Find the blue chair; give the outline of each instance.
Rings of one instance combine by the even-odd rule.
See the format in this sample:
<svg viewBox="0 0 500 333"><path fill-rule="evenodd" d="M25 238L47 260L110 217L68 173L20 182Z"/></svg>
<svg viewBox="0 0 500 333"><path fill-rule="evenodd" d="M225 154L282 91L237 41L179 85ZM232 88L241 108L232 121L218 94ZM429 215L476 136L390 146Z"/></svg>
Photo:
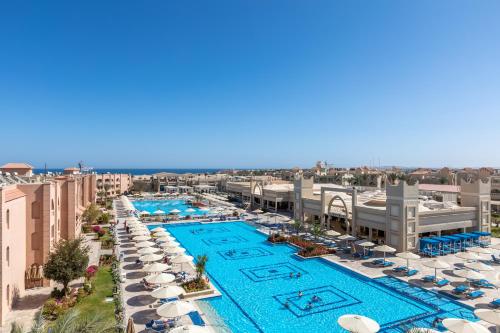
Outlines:
<svg viewBox="0 0 500 333"><path fill-rule="evenodd" d="M380 259L376 259L371 262L373 265L379 265L383 263L384 261L385 260L378 258Z"/></svg>
<svg viewBox="0 0 500 333"><path fill-rule="evenodd" d="M476 291L472 291L468 293L467 292L467 297L473 299L475 299L483 296L484 294L484 292L480 290L474 290Z"/></svg>
<svg viewBox="0 0 500 333"><path fill-rule="evenodd" d="M489 305L495 308L496 308L500 307L500 298L498 299L496 299L489 303Z"/></svg>
<svg viewBox="0 0 500 333"><path fill-rule="evenodd" d="M422 280L425 282L431 282L435 281L436 277L433 275L427 275L423 277L422 276Z"/></svg>
<svg viewBox="0 0 500 333"><path fill-rule="evenodd" d="M382 262L380 265L383 267L389 267L394 265L394 262L388 261L384 261L386 262Z"/></svg>
<svg viewBox="0 0 500 333"><path fill-rule="evenodd" d="M156 325L159 326L164 325L164 321L162 320L152 320L145 324L145 325L147 329L151 329L152 327Z"/></svg>
<svg viewBox="0 0 500 333"><path fill-rule="evenodd" d="M406 276L408 276L408 277L416 275L419 271L415 269L412 269L406 272Z"/></svg>
<svg viewBox="0 0 500 333"><path fill-rule="evenodd" d="M447 285L451 282L449 280L445 279L440 279L442 280L435 281L434 284L438 287L442 287Z"/></svg>
<svg viewBox="0 0 500 333"><path fill-rule="evenodd" d="M474 286L479 287L493 289L495 288L495 285L491 283L485 279L480 279L482 280L475 280L471 282Z"/></svg>
<svg viewBox="0 0 500 333"><path fill-rule="evenodd" d="M461 294L469 290L469 287L467 285L461 284L463 285L460 285L454 288L453 292L457 294Z"/></svg>
<svg viewBox="0 0 500 333"><path fill-rule="evenodd" d="M394 268L393 267L393 271L398 272L402 272L407 270L408 269L407 266L398 266Z"/></svg>

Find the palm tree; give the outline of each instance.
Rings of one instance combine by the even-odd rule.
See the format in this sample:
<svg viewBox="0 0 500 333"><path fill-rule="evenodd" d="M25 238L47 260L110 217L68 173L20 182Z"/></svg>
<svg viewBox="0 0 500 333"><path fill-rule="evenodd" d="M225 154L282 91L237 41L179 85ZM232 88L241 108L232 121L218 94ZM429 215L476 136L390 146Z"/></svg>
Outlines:
<svg viewBox="0 0 500 333"><path fill-rule="evenodd" d="M293 228L296 232L297 236L299 233L303 228L302 222L299 220L294 220L293 223Z"/></svg>
<svg viewBox="0 0 500 333"><path fill-rule="evenodd" d="M314 223L312 227L311 232L315 239L316 241L318 237L324 234L324 231L320 223Z"/></svg>
<svg viewBox="0 0 500 333"><path fill-rule="evenodd" d="M11 324L11 328L10 333L23 333L23 330L21 325L16 322L14 322Z"/></svg>
<svg viewBox="0 0 500 333"><path fill-rule="evenodd" d="M109 333L114 332L116 328L112 321L104 319L104 316L99 314L90 316L85 315L81 315L79 311L74 309L68 311L53 323L48 330L51 333L64 333L68 332L79 333Z"/></svg>
<svg viewBox="0 0 500 333"><path fill-rule="evenodd" d="M208 256L206 255L199 255L197 258L196 267L197 279L201 279L205 271L207 260L208 262Z"/></svg>

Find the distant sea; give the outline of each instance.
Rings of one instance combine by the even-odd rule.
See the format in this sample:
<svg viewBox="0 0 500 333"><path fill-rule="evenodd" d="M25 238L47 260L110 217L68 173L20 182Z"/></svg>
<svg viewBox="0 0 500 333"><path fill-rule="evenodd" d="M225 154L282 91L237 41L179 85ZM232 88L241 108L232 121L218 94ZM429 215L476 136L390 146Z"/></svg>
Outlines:
<svg viewBox="0 0 500 333"><path fill-rule="evenodd" d="M215 173L223 169L127 169L97 168L90 170L98 174L107 173L119 173L137 175L141 175L152 174L161 172L165 172L181 174L192 173L198 174L203 173ZM47 168L47 172L58 173L62 173L63 169L56 168L56 169ZM37 168L39 169L34 169L34 173L38 174L41 173L45 173L45 169L41 169Z"/></svg>

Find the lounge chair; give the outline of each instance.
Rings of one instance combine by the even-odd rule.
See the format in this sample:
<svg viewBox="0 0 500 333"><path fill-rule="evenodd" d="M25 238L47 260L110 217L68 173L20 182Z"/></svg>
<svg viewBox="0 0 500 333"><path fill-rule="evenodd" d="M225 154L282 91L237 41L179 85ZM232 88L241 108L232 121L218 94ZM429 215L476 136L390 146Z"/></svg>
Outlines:
<svg viewBox="0 0 500 333"><path fill-rule="evenodd" d="M451 282L449 280L445 279L441 279L436 281L435 280L434 284L439 287L442 287L447 285Z"/></svg>
<svg viewBox="0 0 500 333"><path fill-rule="evenodd" d="M491 256L493 262L497 264L500 264L500 257L496 257L493 253Z"/></svg>
<svg viewBox="0 0 500 333"><path fill-rule="evenodd" d="M496 308L500 307L500 298L496 299L489 303L489 305L495 308Z"/></svg>
<svg viewBox="0 0 500 333"><path fill-rule="evenodd" d="M163 304L174 301L179 300L179 298L177 297L174 297L170 298L160 299L160 304Z"/></svg>
<svg viewBox="0 0 500 333"><path fill-rule="evenodd" d="M383 267L389 267L394 265L394 262L388 261L383 261L380 265Z"/></svg>
<svg viewBox="0 0 500 333"><path fill-rule="evenodd" d="M406 272L406 276L410 277L411 276L416 275L419 271L415 269L412 269Z"/></svg>
<svg viewBox="0 0 500 333"><path fill-rule="evenodd" d="M468 293L467 292L467 297L471 299L475 299L483 296L484 295L484 291L479 290L475 290L473 291L472 291Z"/></svg>
<svg viewBox="0 0 500 333"><path fill-rule="evenodd" d="M165 326L165 324L164 320L151 320L145 324L147 330L148 329L152 329L154 327L158 327Z"/></svg>
<svg viewBox="0 0 500 333"><path fill-rule="evenodd" d="M373 265L379 265L383 263L384 261L383 259L379 258L380 259L376 259L371 262Z"/></svg>
<svg viewBox="0 0 500 333"><path fill-rule="evenodd" d="M462 284L454 288L453 292L457 294L461 294L468 291L470 288L466 285Z"/></svg>
<svg viewBox="0 0 500 333"><path fill-rule="evenodd" d="M402 272L407 270L408 269L407 266L398 266L394 268L393 267L393 271L398 272Z"/></svg>
<svg viewBox="0 0 500 333"><path fill-rule="evenodd" d="M149 329L154 332L161 333L167 332L167 326L165 325L160 325L152 327Z"/></svg>
<svg viewBox="0 0 500 333"><path fill-rule="evenodd" d="M485 279L480 279L482 280L475 280L471 282L474 286L478 287L494 289L495 287L496 286Z"/></svg>
<svg viewBox="0 0 500 333"><path fill-rule="evenodd" d="M432 282L436 280L436 276L432 275L427 275L423 277L422 276L422 280L425 282Z"/></svg>

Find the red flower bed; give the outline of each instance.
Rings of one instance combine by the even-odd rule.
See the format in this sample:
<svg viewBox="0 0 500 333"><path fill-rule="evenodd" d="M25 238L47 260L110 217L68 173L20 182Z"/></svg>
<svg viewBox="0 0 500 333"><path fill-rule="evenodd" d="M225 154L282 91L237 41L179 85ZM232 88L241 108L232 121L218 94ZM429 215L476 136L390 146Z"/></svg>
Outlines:
<svg viewBox="0 0 500 333"><path fill-rule="evenodd" d="M273 234L268 237L268 241L274 243L283 243L287 241L287 238L284 236L277 234Z"/></svg>
<svg viewBox="0 0 500 333"><path fill-rule="evenodd" d="M302 239L301 237L296 236L292 236L288 238L288 242L301 248L298 254L303 257L311 257L325 255L329 254L333 254L336 252L334 249L330 249L322 245L314 243L314 242Z"/></svg>

